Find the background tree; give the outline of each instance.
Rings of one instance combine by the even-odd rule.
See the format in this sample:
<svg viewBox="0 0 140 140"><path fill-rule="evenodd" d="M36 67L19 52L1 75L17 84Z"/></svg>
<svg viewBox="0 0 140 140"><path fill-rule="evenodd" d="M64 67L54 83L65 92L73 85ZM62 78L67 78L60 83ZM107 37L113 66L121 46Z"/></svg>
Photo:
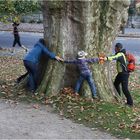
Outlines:
<svg viewBox="0 0 140 140"><path fill-rule="evenodd" d="M15 21L19 22L21 17L22 16L28 14L30 14L34 12L42 10L41 9L41 1L37 0L1 0L0 3L0 9L1 17L1 21L6 22L10 20L11 21Z"/></svg>
<svg viewBox="0 0 140 140"><path fill-rule="evenodd" d="M49 40L50 46L49 46L52 51L66 59L75 58L78 50L84 50L89 53L89 57L97 57L97 54L103 52L108 55L112 50L112 43L117 35L121 22L124 17L127 13L127 10L129 5L129 1L113 0L101 1L95 0L97 1L43 1L44 26L45 34L45 38ZM43 79L39 88L39 92L47 93L45 95L53 94L57 94L62 87L71 86L73 87L78 74L75 67L71 65L67 65L61 64L55 61L49 61L47 67L45 67L45 74ZM111 101L114 99L113 94L114 94L114 90L112 82L112 78L109 64L100 65L96 64L91 66L93 71L94 77L99 94L102 99L106 101ZM84 90L81 92L84 92L86 96L90 95L90 92L85 82Z"/></svg>

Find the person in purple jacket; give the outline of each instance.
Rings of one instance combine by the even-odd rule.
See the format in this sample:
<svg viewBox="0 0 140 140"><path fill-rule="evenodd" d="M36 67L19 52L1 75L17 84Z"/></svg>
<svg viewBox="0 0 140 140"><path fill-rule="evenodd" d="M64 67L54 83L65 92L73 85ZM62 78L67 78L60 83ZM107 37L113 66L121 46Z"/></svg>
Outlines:
<svg viewBox="0 0 140 140"><path fill-rule="evenodd" d="M50 57L52 59L59 61L63 61L63 59L57 56L46 47L49 44L46 44L45 40L41 38L34 46L34 48L25 56L23 60L25 68L26 68L28 75L29 73L28 86L30 91L33 92L37 89L37 81L38 73L37 75L38 71L38 66L40 58L43 53Z"/></svg>
<svg viewBox="0 0 140 140"><path fill-rule="evenodd" d="M94 81L92 77L92 73L90 69L89 68L88 63L94 63L99 62L99 58L94 58L88 59L84 58L87 56L87 53L83 51L79 51L78 54L78 55L77 59L73 60L66 60L63 62L68 63L72 63L77 65L80 71L80 76L78 80L77 81L75 89L75 93L78 94L84 80L86 80L88 83L90 87L92 94L92 96L95 100L97 97L97 93Z"/></svg>

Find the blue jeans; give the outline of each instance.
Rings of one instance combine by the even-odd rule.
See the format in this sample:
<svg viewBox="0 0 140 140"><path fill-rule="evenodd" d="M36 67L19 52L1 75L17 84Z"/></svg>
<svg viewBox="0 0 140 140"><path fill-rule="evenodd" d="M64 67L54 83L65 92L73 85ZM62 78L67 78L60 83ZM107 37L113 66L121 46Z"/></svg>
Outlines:
<svg viewBox="0 0 140 140"><path fill-rule="evenodd" d="M35 91L37 88L37 83L38 69L38 65L29 61L24 60L24 65L29 75L28 84L28 86L30 91Z"/></svg>
<svg viewBox="0 0 140 140"><path fill-rule="evenodd" d="M82 85L84 80L86 80L88 83L90 87L92 94L93 97L97 95L96 87L95 86L94 81L92 77L92 74L84 75L81 74L76 84L75 91L75 92L79 93L79 91Z"/></svg>

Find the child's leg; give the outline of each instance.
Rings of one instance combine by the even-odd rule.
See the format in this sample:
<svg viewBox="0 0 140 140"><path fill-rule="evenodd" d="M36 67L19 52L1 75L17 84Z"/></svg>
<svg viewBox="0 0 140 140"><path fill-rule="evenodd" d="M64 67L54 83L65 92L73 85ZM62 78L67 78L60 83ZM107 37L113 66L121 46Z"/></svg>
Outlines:
<svg viewBox="0 0 140 140"><path fill-rule="evenodd" d="M92 75L91 75L87 77L87 81L90 87L92 94L93 97L97 96L97 93L94 81L92 77Z"/></svg>
<svg viewBox="0 0 140 140"><path fill-rule="evenodd" d="M84 79L84 77L80 76L76 84L75 91L77 93L79 93L80 88L83 83Z"/></svg>

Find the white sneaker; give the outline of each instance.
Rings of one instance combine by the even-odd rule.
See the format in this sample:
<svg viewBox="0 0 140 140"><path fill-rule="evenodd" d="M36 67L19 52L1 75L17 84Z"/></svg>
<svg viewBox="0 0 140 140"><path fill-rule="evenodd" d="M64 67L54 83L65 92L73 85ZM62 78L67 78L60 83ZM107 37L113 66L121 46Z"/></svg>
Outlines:
<svg viewBox="0 0 140 140"><path fill-rule="evenodd" d="M26 53L28 50L24 45L20 46L25 50Z"/></svg>
<svg viewBox="0 0 140 140"><path fill-rule="evenodd" d="M13 47L11 50L11 53L14 53L15 51L15 49Z"/></svg>

